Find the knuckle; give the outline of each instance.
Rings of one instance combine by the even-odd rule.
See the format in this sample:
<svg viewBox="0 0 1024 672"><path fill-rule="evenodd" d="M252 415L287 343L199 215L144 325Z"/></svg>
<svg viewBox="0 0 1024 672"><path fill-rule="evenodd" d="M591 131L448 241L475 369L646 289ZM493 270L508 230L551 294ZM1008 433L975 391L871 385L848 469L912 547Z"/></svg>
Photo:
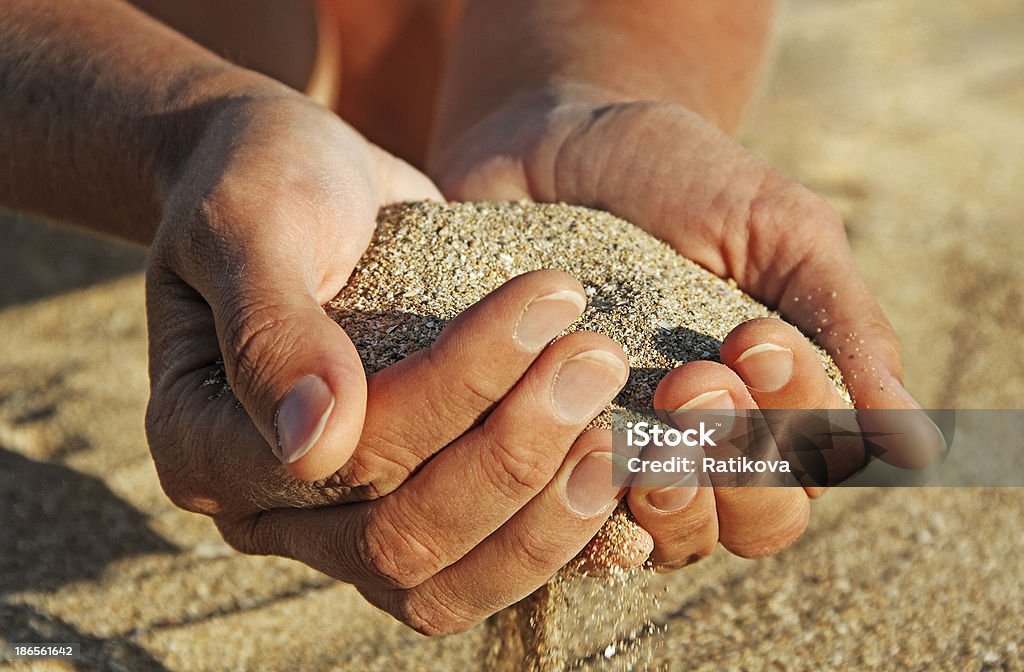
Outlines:
<svg viewBox="0 0 1024 672"><path fill-rule="evenodd" d="M794 209L798 210L806 216L826 225L837 225L842 226L842 219L837 211L825 198L798 182L790 181L790 197L794 204Z"/></svg>
<svg viewBox="0 0 1024 672"><path fill-rule="evenodd" d="M877 334L882 347L883 354L891 368L901 371L902 347L894 328L886 317L880 313L868 319L862 331L867 334Z"/></svg>
<svg viewBox="0 0 1024 672"><path fill-rule="evenodd" d="M282 318L275 307L244 303L236 309L234 318L228 321L224 329L225 363L235 387L251 388L257 380L273 378L278 368L284 363L279 356L291 339L291 322Z"/></svg>
<svg viewBox="0 0 1024 672"><path fill-rule="evenodd" d="M184 201L180 200L172 201L161 223L157 240L169 265L192 276L200 278L213 278L223 273L225 266L236 269L242 261L239 247L228 234L233 205L229 192L214 186L194 200Z"/></svg>
<svg viewBox="0 0 1024 672"><path fill-rule="evenodd" d="M875 306L868 304L862 315L836 320L832 323L832 332L839 334L857 333L866 340L870 339L873 355L877 359L895 376L902 377L903 368L902 359L902 346L891 323ZM833 347L829 353L844 372L864 365L856 354L844 350L841 352ZM843 345L837 342L836 347Z"/></svg>
<svg viewBox="0 0 1024 672"><path fill-rule="evenodd" d="M173 504L179 508L190 512L208 516L214 516L221 512L221 508L215 500L196 489L179 485L165 485L165 475L162 474L160 478L165 493Z"/></svg>
<svg viewBox="0 0 1024 672"><path fill-rule="evenodd" d="M459 407L469 415L477 416L491 409L500 401L501 395L493 393L485 389L475 380L476 376L471 374L465 377L454 377L444 376L440 378L440 386L447 400L455 400Z"/></svg>
<svg viewBox="0 0 1024 672"><path fill-rule="evenodd" d="M753 200L747 213L751 230L782 232L788 236L803 235L811 236L823 233L845 237L845 227L842 218L826 199L791 178L769 171L763 179L760 196Z"/></svg>
<svg viewBox="0 0 1024 672"><path fill-rule="evenodd" d="M191 467L179 465L169 465L165 463L156 462L159 481L163 490L170 501L179 508L190 512L208 516L213 516L223 513L223 507L216 497L210 495L207 491L206 483L197 476L200 472Z"/></svg>
<svg viewBox="0 0 1024 672"><path fill-rule="evenodd" d="M235 550L246 555L258 555L263 554L258 532L260 519L263 512L258 512L254 515L235 521L229 521L215 517L214 521L224 541Z"/></svg>
<svg viewBox="0 0 1024 672"><path fill-rule="evenodd" d="M833 233L845 236L845 224L841 216L836 209L821 196L801 186L802 191L806 194L806 201L804 205L806 216L811 219L819 226L823 227Z"/></svg>
<svg viewBox="0 0 1024 672"><path fill-rule="evenodd" d="M525 495L533 494L545 486L550 479L551 457L559 451L546 450L541 446L532 444L530 438L514 443L505 431L499 430L488 430L485 435L490 448L487 454L490 458L483 460L487 470L487 475L493 486L512 500L519 500Z"/></svg>
<svg viewBox="0 0 1024 672"><path fill-rule="evenodd" d="M362 500L377 499L395 490L400 484L404 483L416 468L429 457L429 452L418 453L411 447L419 445L417 440L403 435L406 430L396 427L396 423L376 423L372 429L367 421L358 449L352 457L337 473L341 484L351 489L353 495Z"/></svg>
<svg viewBox="0 0 1024 672"><path fill-rule="evenodd" d="M611 104L599 107L584 115L578 115L574 117L576 133L569 136L569 142L595 140L607 143L609 137L616 139L624 148L652 129L676 128L681 124L686 124L691 114L678 104L654 99L646 99Z"/></svg>
<svg viewBox="0 0 1024 672"><path fill-rule="evenodd" d="M420 408L421 415L419 419L423 426L442 428L450 426L468 426L487 412L494 404L477 393L473 387L438 375L436 383L428 383L428 389L436 390L436 393L426 395Z"/></svg>
<svg viewBox="0 0 1024 672"><path fill-rule="evenodd" d="M825 225L837 225L842 226L842 220L839 214L826 199L796 180L773 171L765 183L769 188L774 197L765 199L764 205L771 206L773 210L786 212L791 215L798 215L803 218L818 222Z"/></svg>
<svg viewBox="0 0 1024 672"><path fill-rule="evenodd" d="M361 562L374 576L384 581L389 587L407 590L418 586L435 574L444 566L443 559L427 545L419 541L413 533L404 527L394 523L389 516L377 513L370 515L363 534L358 538L357 549Z"/></svg>
<svg viewBox="0 0 1024 672"><path fill-rule="evenodd" d="M466 631L477 622L458 614L439 600L428 596L423 591L405 591L395 600L391 612L397 619L422 635L434 637L456 634Z"/></svg>
<svg viewBox="0 0 1024 672"><path fill-rule="evenodd" d="M520 558L525 573L539 574L544 573L549 573L555 570L559 564L558 560L565 550L559 547L551 540L531 530L525 530L517 537L515 551L509 554L510 558Z"/></svg>
<svg viewBox="0 0 1024 672"><path fill-rule="evenodd" d="M868 321L868 332L874 331L880 334L884 345L888 350L890 355L898 359L901 357L902 351L901 344L891 323L883 315L879 315Z"/></svg>
<svg viewBox="0 0 1024 672"><path fill-rule="evenodd" d="M479 369L470 366L466 366L467 362L454 361L454 354L462 354L466 350L456 343L451 343L452 338L444 331L439 338L426 352L425 356L427 369L435 374L434 379L446 401L454 401L463 407L480 413L490 408L500 400L503 394L487 389L479 382L488 380L487 374L481 375ZM459 375L451 375L454 370L458 371Z"/></svg>
<svg viewBox="0 0 1024 672"><path fill-rule="evenodd" d="M212 516L222 512L222 508L216 497L206 494L211 490L204 475L210 472L203 463L202 452L191 449L190 429L183 427L169 427L170 418L177 407L173 404L160 403L151 398L146 415L146 432L150 450L161 487L171 502L177 507L191 512Z"/></svg>

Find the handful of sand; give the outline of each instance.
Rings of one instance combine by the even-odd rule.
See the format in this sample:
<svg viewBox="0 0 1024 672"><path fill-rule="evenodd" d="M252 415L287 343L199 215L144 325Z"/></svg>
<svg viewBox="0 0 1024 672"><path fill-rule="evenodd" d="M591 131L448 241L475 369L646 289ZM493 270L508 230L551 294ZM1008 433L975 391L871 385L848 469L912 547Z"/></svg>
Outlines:
<svg viewBox="0 0 1024 672"><path fill-rule="evenodd" d="M699 359L717 359L719 344L732 328L749 319L776 315L734 286L679 255L666 244L611 214L579 206L523 203L411 203L382 208L375 237L344 290L327 306L328 314L342 326L356 345L369 375L432 343L447 322L510 278L537 269L558 269L573 275L587 288L588 308L569 331L590 330L608 335L625 349L632 369L628 383L615 400L612 408L648 408L659 379L673 367ZM831 379L840 381L839 371L822 350L822 360Z"/></svg>
<svg viewBox="0 0 1024 672"><path fill-rule="evenodd" d="M657 383L672 368L689 361L717 358L720 343L732 328L749 319L775 315L735 286L685 259L664 243L631 224L605 212L575 206L522 203L408 203L381 210L376 235L345 289L327 306L328 314L346 330L359 352L369 375L432 343L447 322L510 278L537 269L560 270L574 275L586 289L589 307L568 331L591 330L605 334L623 346L632 368L627 385L594 424L609 426L611 409L649 409ZM564 632L572 627L565 587L574 580L562 575L530 599L494 619L498 635L491 657L492 668L500 660L518 660L510 669L557 669L570 658ZM575 562L588 567L603 565L613 569L618 558L635 554L644 537L622 505ZM828 375L841 387L840 374L828 355L820 351ZM639 590L620 574L611 581L618 591ZM619 599L617 609L635 608L644 601L634 593L631 599ZM595 628L585 627L587 635L600 641Z"/></svg>

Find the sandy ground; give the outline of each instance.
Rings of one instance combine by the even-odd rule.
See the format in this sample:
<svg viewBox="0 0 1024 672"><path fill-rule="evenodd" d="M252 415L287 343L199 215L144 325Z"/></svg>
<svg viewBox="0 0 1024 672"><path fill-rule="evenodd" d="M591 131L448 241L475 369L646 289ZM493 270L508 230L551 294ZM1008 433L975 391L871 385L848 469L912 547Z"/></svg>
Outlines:
<svg viewBox="0 0 1024 672"><path fill-rule="evenodd" d="M0 641L80 641L86 657L75 664L13 663L8 669L99 669L156 671L339 669L476 669L484 629L445 639L423 639L367 606L355 592L290 561L239 556L225 546L208 520L176 510L161 493L147 452L142 423L147 389L140 251L32 223L4 221L0 266ZM1016 349L1022 326L1024 227L1024 8L1018 0L799 0L785 8L771 77L743 136L750 147L827 196L845 215L858 260L903 339L909 386L928 407L1017 407L1024 396L1024 359ZM656 580L662 604L654 619L666 627L653 638L658 658L672 669L817 670L821 669L1024 670L1024 490L941 489L897 490L847 489L817 502L809 531L794 547L769 561L743 561L721 553L693 568ZM597 655L583 663L590 669L614 668L615 660Z"/></svg>

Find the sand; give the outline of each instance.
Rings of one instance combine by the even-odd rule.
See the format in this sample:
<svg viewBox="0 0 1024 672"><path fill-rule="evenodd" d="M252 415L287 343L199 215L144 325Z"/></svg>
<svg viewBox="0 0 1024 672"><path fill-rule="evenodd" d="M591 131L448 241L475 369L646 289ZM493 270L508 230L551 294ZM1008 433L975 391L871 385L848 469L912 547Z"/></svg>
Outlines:
<svg viewBox="0 0 1024 672"><path fill-rule="evenodd" d="M145 443L146 351L141 253L33 222L2 220L0 227L0 639L7 641L81 641L85 658L77 664L0 664L4 670L112 670L194 672L230 670L414 670L428 672L481 669L486 626L449 638L423 639L368 605L354 590L287 560L239 556L224 545L208 520L175 509L160 491ZM1024 394L1024 359L1020 355L1023 228L1024 184L1024 10L1018 0L973 2L800 0L784 5L777 55L763 95L752 111L743 140L765 158L826 196L844 215L858 262L903 341L908 385L927 407L1020 407ZM684 571L652 577L651 589L660 600L650 638L656 663L673 670L1024 670L1024 561L1018 533L1024 524L1024 491L956 488L888 490L836 490L814 504L808 533L773 560L744 561L722 552ZM613 670L618 656L594 649L580 660L582 670Z"/></svg>
<svg viewBox="0 0 1024 672"><path fill-rule="evenodd" d="M447 322L510 278L532 270L547 269L569 272L583 284L589 301L585 313L566 331L589 330L606 334L621 345L630 359L630 379L611 408L649 408L657 382L674 366L701 359L717 359L719 345L732 328L749 319L776 315L727 281L709 273L637 227L607 213L577 206L519 203L432 204L420 203L394 206L383 209L375 237L344 290L328 306L328 312L351 336L370 374L431 343ZM830 358L820 350L823 363L834 380L841 378Z"/></svg>
<svg viewBox="0 0 1024 672"><path fill-rule="evenodd" d="M567 331L588 330L605 334L623 346L632 372L623 390L592 425L612 427L612 412L650 410L656 385L670 369L694 360L717 360L720 343L734 326L751 319L776 315L734 286L674 252L670 247L635 226L605 212L560 204L502 203L435 204L426 202L395 205L381 211L375 236L348 283L326 309L353 340L369 375L432 343L448 321L511 278L536 269L567 271L581 282L589 299L586 311ZM574 562L537 593L514 607L515 615L501 615L490 624L496 644L489 649L494 669L558 671L589 650L618 650L619 660L632 667L649 661L650 653L621 643L649 626L647 616L653 605L643 567L624 571L619 565L623 558L644 558L650 550L624 503ZM827 354L818 349L824 366L841 389L840 374ZM581 571L604 574L601 578L576 576Z"/></svg>

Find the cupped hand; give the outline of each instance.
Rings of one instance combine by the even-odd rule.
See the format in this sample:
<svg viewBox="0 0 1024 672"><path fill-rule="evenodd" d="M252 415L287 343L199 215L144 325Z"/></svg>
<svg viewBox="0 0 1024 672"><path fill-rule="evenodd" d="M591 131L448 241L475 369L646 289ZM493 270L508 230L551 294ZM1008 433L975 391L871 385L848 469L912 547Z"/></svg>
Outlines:
<svg viewBox="0 0 1024 672"><path fill-rule="evenodd" d="M671 244L677 251L720 276L733 278L751 296L772 307L828 351L839 366L861 418L861 431L893 435L883 459L906 469L931 463L944 447L939 433L904 387L898 340L854 263L841 219L824 200L766 164L699 116L679 105L660 102L617 102L614 93L566 86L553 91L515 96L467 129L442 128L434 142L430 171L447 197L460 200L521 199L578 204L609 210ZM635 518L655 538L654 562L663 567L679 567L709 554L719 542L735 553L750 557L775 554L798 538L808 522L809 500L823 491L815 486L804 488L670 488L657 493L635 487L628 497ZM654 401L658 408L817 409L846 407L803 335L780 320L761 320L738 326L722 344L721 363L701 362L679 368L664 380ZM863 446L834 462L841 472L827 474L829 482L839 481L863 465ZM884 424L894 416L864 415L864 409L907 409L896 429Z"/></svg>
<svg viewBox="0 0 1024 672"><path fill-rule="evenodd" d="M226 540L246 553L288 556L355 585L369 600L423 633L461 630L534 590L577 553L606 519L623 491L612 487L606 437L581 431L623 386L628 372L624 353L604 336L578 332L547 344L583 312L586 298L579 283L565 274L537 272L511 280L450 323L434 345L366 379L353 343L320 307L340 290L371 237L380 204L439 196L426 177L370 144L329 112L298 98L242 99L218 114L168 190L168 205L151 251L147 279L151 388L146 430L163 488L177 505L212 517Z"/></svg>

